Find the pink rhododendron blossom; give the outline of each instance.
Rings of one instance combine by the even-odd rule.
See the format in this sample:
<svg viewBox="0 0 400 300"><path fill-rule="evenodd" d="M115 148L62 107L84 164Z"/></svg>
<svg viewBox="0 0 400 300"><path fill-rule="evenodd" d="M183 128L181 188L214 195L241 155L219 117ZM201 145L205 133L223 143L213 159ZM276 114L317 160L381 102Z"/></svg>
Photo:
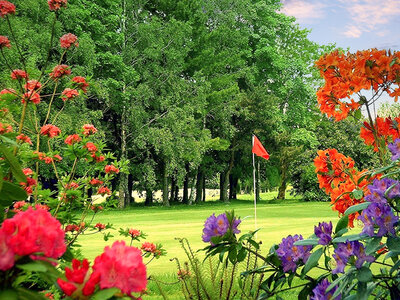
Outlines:
<svg viewBox="0 0 400 300"><path fill-rule="evenodd" d="M17 136L16 139L22 143L27 143L31 145L32 145L32 142L30 138L24 134L21 134Z"/></svg>
<svg viewBox="0 0 400 300"><path fill-rule="evenodd" d="M24 79L28 79L28 75L25 71L17 69L11 72L11 77L13 80Z"/></svg>
<svg viewBox="0 0 400 300"><path fill-rule="evenodd" d="M14 4L8 1L2 0L0 2L0 17L4 17L3 18L7 15L11 14L15 14L15 10L16 8Z"/></svg>
<svg viewBox="0 0 400 300"><path fill-rule="evenodd" d="M69 49L73 44L76 47L80 46L79 45L77 41L77 37L73 34L72 33L68 33L64 35L60 38L60 46L65 49Z"/></svg>
<svg viewBox="0 0 400 300"><path fill-rule="evenodd" d="M24 85L25 89L30 90L36 90L41 88L42 86L42 85L39 81L35 80L30 80Z"/></svg>
<svg viewBox="0 0 400 300"><path fill-rule="evenodd" d="M80 136L76 134L72 134L74 135L70 135L65 139L65 143L69 145L72 145L81 141L82 140Z"/></svg>
<svg viewBox="0 0 400 300"><path fill-rule="evenodd" d="M105 173L110 174L108 173L113 173L117 174L119 173L119 169L112 165L106 165L105 168Z"/></svg>
<svg viewBox="0 0 400 300"><path fill-rule="evenodd" d="M83 135L88 136L96 133L97 131L97 130L93 125L89 124L85 124L83 127Z"/></svg>
<svg viewBox="0 0 400 300"><path fill-rule="evenodd" d="M48 0L48 4L49 8L51 11L55 11L59 10L59 9L67 6L67 0Z"/></svg>
<svg viewBox="0 0 400 300"><path fill-rule="evenodd" d="M40 133L42 135L49 136L47 137L52 138L58 136L61 132L61 130L56 126L51 124L47 124L47 125L42 126Z"/></svg>
<svg viewBox="0 0 400 300"><path fill-rule="evenodd" d="M40 95L36 92L33 90L30 91L24 94L23 97L21 101L23 103L25 103L25 101L30 101L34 103L35 104L39 104L40 102Z"/></svg>
<svg viewBox="0 0 400 300"><path fill-rule="evenodd" d="M5 36L0 35L0 49L3 48L8 47L6 48L11 48L11 45L9 39Z"/></svg>
<svg viewBox="0 0 400 300"><path fill-rule="evenodd" d="M63 64L62 65L58 65L54 67L53 72L52 72L48 75L54 80L60 79L60 78L64 76L72 74L71 73L71 71L67 65Z"/></svg>
<svg viewBox="0 0 400 300"><path fill-rule="evenodd" d="M73 99L78 96L79 96L79 92L78 91L74 89L67 88L62 92L61 99L64 101Z"/></svg>
<svg viewBox="0 0 400 300"><path fill-rule="evenodd" d="M7 270L13 267L14 263L14 253L8 245L7 242L7 236L1 228L0 229L0 270L3 271Z"/></svg>
<svg viewBox="0 0 400 300"><path fill-rule="evenodd" d="M72 80L73 83L85 93L87 92L87 88L89 85L84 77L80 76L75 76Z"/></svg>

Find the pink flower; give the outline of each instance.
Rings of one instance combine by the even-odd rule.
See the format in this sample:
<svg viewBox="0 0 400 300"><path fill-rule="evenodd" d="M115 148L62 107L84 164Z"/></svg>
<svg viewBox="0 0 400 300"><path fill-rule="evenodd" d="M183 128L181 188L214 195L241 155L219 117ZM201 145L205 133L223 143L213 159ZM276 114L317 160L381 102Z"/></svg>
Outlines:
<svg viewBox="0 0 400 300"><path fill-rule="evenodd" d="M119 169L112 165L106 165L105 168L105 173L110 174L108 173L113 173L117 174L119 173Z"/></svg>
<svg viewBox="0 0 400 300"><path fill-rule="evenodd" d="M71 73L71 71L67 65L63 64L62 65L58 65L54 67L53 72L52 72L48 75L54 80L60 79L60 78L64 76L72 74Z"/></svg>
<svg viewBox="0 0 400 300"><path fill-rule="evenodd" d="M59 162L63 159L60 155L56 154L57 155L53 155L53 159L54 159L58 162Z"/></svg>
<svg viewBox="0 0 400 300"><path fill-rule="evenodd" d="M73 44L76 47L80 46L79 45L77 41L77 37L73 34L72 33L68 33L64 35L60 38L60 46L65 49L69 49Z"/></svg>
<svg viewBox="0 0 400 300"><path fill-rule="evenodd" d="M24 79L28 79L28 75L25 71L17 69L11 72L11 77L13 80Z"/></svg>
<svg viewBox="0 0 400 300"><path fill-rule="evenodd" d="M84 77L80 76L75 76L72 80L73 83L85 93L87 92L87 88L89 85Z"/></svg>
<svg viewBox="0 0 400 300"><path fill-rule="evenodd" d="M40 95L33 90L30 91L24 94L22 99L21 102L24 103L29 100L35 104L39 104L40 102Z"/></svg>
<svg viewBox="0 0 400 300"><path fill-rule="evenodd" d="M33 175L33 173L32 169L28 168L24 168L23 171L23 172L26 176Z"/></svg>
<svg viewBox="0 0 400 300"><path fill-rule="evenodd" d="M67 0L48 0L48 5L50 10L52 11L56 11L63 7L66 7L67 5Z"/></svg>
<svg viewBox="0 0 400 300"><path fill-rule="evenodd" d="M63 255L66 250L66 246L64 237L65 235L58 220L53 217L47 210L38 207L35 211L31 206L26 211L18 212L13 218L5 220L2 225L1 228L6 236L8 247L17 255L22 256L35 254L50 258L58 258ZM34 259L39 258L35 256Z"/></svg>
<svg viewBox="0 0 400 300"><path fill-rule="evenodd" d="M0 17L4 17L9 14L15 14L15 10L16 8L14 4L9 2L9 1L2 0L1 2L0 0Z"/></svg>
<svg viewBox="0 0 400 300"><path fill-rule="evenodd" d="M40 89L42 85L39 81L35 80L31 80L27 81L27 82L24 87L26 88L24 89L31 90L35 90Z"/></svg>
<svg viewBox="0 0 400 300"><path fill-rule="evenodd" d="M83 127L83 135L88 136L96 133L97 131L97 130L93 125L89 124L85 124Z"/></svg>
<svg viewBox="0 0 400 300"><path fill-rule="evenodd" d="M0 91L0 95L8 94L17 95L17 93L14 89L8 88L6 89L4 89Z"/></svg>
<svg viewBox="0 0 400 300"><path fill-rule="evenodd" d="M146 252L154 253L156 250L157 249L155 244L148 242L144 242L141 247L142 250Z"/></svg>
<svg viewBox="0 0 400 300"><path fill-rule="evenodd" d="M7 243L7 236L2 229L1 227L0 230L0 270L3 271L7 270L13 267L14 263L14 258L15 254L14 253Z"/></svg>
<svg viewBox="0 0 400 300"><path fill-rule="evenodd" d="M143 262L140 250L134 247L127 247L124 241L115 241L111 247L107 246L104 250L104 253L97 257L96 257L93 268L94 272L100 273L100 288L103 289L114 287L119 288L123 293L130 294L133 292L140 292L144 290L147 284L146 267Z"/></svg>
<svg viewBox="0 0 400 300"><path fill-rule="evenodd" d="M75 134L71 135L70 135L65 139L65 143L69 145L72 145L81 141L82 140L79 135Z"/></svg>
<svg viewBox="0 0 400 300"><path fill-rule="evenodd" d="M49 136L47 137L52 138L58 136L61 132L61 130L56 126L51 124L47 124L42 127L40 133L42 135Z"/></svg>
<svg viewBox="0 0 400 300"><path fill-rule="evenodd" d="M32 145L32 142L30 138L24 134L21 134L17 136L16 139L22 143L27 143L31 145Z"/></svg>
<svg viewBox="0 0 400 300"><path fill-rule="evenodd" d="M7 47L7 48L11 48L11 45L9 39L5 36L0 35L0 49Z"/></svg>
<svg viewBox="0 0 400 300"><path fill-rule="evenodd" d="M141 234L141 232L139 230L135 229L129 229L128 233L130 234L132 238L135 238L140 236Z"/></svg>
<svg viewBox="0 0 400 300"><path fill-rule="evenodd" d="M66 88L62 93L61 99L64 101L74 99L75 97L79 96L79 92L78 91L74 89Z"/></svg>

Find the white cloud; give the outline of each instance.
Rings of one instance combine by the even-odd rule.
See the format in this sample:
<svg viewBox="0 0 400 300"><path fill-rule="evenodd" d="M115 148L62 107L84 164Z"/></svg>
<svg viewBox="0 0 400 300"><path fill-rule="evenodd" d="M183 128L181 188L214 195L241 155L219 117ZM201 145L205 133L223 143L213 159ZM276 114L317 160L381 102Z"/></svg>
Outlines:
<svg viewBox="0 0 400 300"><path fill-rule="evenodd" d="M310 1L302 0L283 0L283 7L281 10L281 12L287 15L296 17L299 23L312 23L313 20L323 18L325 14L323 9L327 6L320 2L314 3Z"/></svg>
<svg viewBox="0 0 400 300"><path fill-rule="evenodd" d="M346 31L342 33L347 37L352 38L357 38L361 36L362 34L362 30L360 30L357 26L353 25L351 25L346 27Z"/></svg>

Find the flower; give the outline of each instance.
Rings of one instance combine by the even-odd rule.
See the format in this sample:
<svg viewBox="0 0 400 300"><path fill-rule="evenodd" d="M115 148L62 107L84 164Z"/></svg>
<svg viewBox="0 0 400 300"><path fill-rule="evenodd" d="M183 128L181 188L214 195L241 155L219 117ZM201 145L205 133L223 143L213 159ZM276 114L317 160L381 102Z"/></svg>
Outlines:
<svg viewBox="0 0 400 300"><path fill-rule="evenodd" d="M88 136L96 133L97 131L97 130L93 125L89 124L85 124L83 127L83 135Z"/></svg>
<svg viewBox="0 0 400 300"><path fill-rule="evenodd" d="M139 230L135 229L129 229L128 233L129 233L130 236L134 239L140 236L141 236L141 232Z"/></svg>
<svg viewBox="0 0 400 300"><path fill-rule="evenodd" d="M64 231L66 232L70 232L79 231L80 229L81 228L77 225L73 224L69 224L65 227Z"/></svg>
<svg viewBox="0 0 400 300"><path fill-rule="evenodd" d="M95 186L99 186L103 184L103 181L102 181L94 178L90 180L89 183L90 185Z"/></svg>
<svg viewBox="0 0 400 300"><path fill-rule="evenodd" d="M94 152L98 151L97 150L97 146L93 143L91 142L87 142L85 146L82 148L87 148L88 151L93 153Z"/></svg>
<svg viewBox="0 0 400 300"><path fill-rule="evenodd" d="M78 91L74 89L66 88L62 93L61 99L64 101L74 99L75 97L79 96L79 92Z"/></svg>
<svg viewBox="0 0 400 300"><path fill-rule="evenodd" d="M103 209L103 207L98 205L91 205L90 209L96 213L99 211L102 211Z"/></svg>
<svg viewBox="0 0 400 300"><path fill-rule="evenodd" d="M30 91L24 94L23 97L21 101L22 103L26 103L24 102L29 100L35 104L39 104L40 102L40 95L36 92L33 90Z"/></svg>
<svg viewBox="0 0 400 300"><path fill-rule="evenodd" d="M101 162L105 160L105 157L103 155L97 156L96 153L92 153L91 156L97 163Z"/></svg>
<svg viewBox="0 0 400 300"><path fill-rule="evenodd" d="M50 10L52 11L56 11L63 7L66 7L67 5L67 0L48 0L48 5Z"/></svg>
<svg viewBox="0 0 400 300"><path fill-rule="evenodd" d="M1 2L0 0L0 17L4 17L3 18L7 15L11 14L15 14L15 10L16 8L14 4L9 2L9 1L2 0Z"/></svg>
<svg viewBox="0 0 400 300"><path fill-rule="evenodd" d="M0 122L0 134L2 134L9 133L13 131L13 129L11 125Z"/></svg>
<svg viewBox="0 0 400 300"><path fill-rule="evenodd" d="M82 140L81 137L77 134L72 134L74 135L69 135L65 140L65 144L72 145L76 143L78 143Z"/></svg>
<svg viewBox="0 0 400 300"><path fill-rule="evenodd" d="M310 300L327 300L325 299L337 300L341 299L341 295L340 293L337 297L333 298L332 297L335 292L337 288L337 286L336 286L328 292L326 292L327 288L329 287L330 283L327 279L324 279L312 290L313 294L314 295L310 297Z"/></svg>
<svg viewBox="0 0 400 300"><path fill-rule="evenodd" d="M60 287L67 296L71 296L73 293L82 295L87 297L93 294L97 285L100 280L100 273L89 273L89 263L87 259L80 261L76 259L72 259L72 268L65 268L65 276L68 281L66 281L60 278L57 279L57 282Z"/></svg>
<svg viewBox="0 0 400 300"><path fill-rule="evenodd" d="M23 171L23 172L26 176L33 175L33 173L32 169L28 168L24 168Z"/></svg>
<svg viewBox="0 0 400 300"><path fill-rule="evenodd" d="M104 187L100 187L97 192L97 194L101 194L102 196L107 195L111 195L111 192L109 188L102 186Z"/></svg>
<svg viewBox="0 0 400 300"><path fill-rule="evenodd" d="M105 172L106 174L113 173L117 174L119 173L119 169L112 165L106 165L105 168Z"/></svg>
<svg viewBox="0 0 400 300"><path fill-rule="evenodd" d="M41 88L42 86L42 85L39 81L35 80L30 80L24 85L25 89L30 90L37 90Z"/></svg>
<svg viewBox="0 0 400 300"><path fill-rule="evenodd" d="M368 256L366 255L364 246L358 241L347 241L344 243L339 243L336 248L334 252L333 257L336 262L336 268L331 272L334 274L340 273L344 273L344 269L350 257L355 256L356 260L355 267L359 269L365 261L372 262L376 259L372 256Z"/></svg>
<svg viewBox="0 0 400 300"><path fill-rule="evenodd" d="M14 89L8 88L6 89L4 89L0 91L0 95L10 94L12 95L16 95L17 93Z"/></svg>
<svg viewBox="0 0 400 300"><path fill-rule="evenodd" d="M296 235L292 236L290 234L287 238L283 238L276 252L278 256L282 263L284 273L290 271L295 272L297 267L297 263L306 263L309 257L312 246L295 246L294 244L296 241L303 240L302 235Z"/></svg>
<svg viewBox="0 0 400 300"><path fill-rule="evenodd" d="M54 80L56 80L61 78L64 76L69 75L71 74L71 70L70 70L68 65L62 64L63 65L58 65L54 67L53 72L52 72L48 75Z"/></svg>
<svg viewBox="0 0 400 300"><path fill-rule="evenodd" d="M63 255L66 250L66 246L64 237L65 235L58 220L51 215L48 211L39 207L34 208L28 207L27 211L18 212L13 218L7 219L3 222L0 230L5 234L7 247L15 254L20 256L31 255L32 259L37 259L41 257L58 258ZM42 255L39 257L36 255Z"/></svg>
<svg viewBox="0 0 400 300"><path fill-rule="evenodd" d="M215 214L211 215L205 222L203 230L202 240L205 242L211 242L212 245L211 239L218 236L221 237L230 231L234 234L241 233L237 228L241 221L242 220L236 219L234 216L230 224L227 214L226 212L215 217Z"/></svg>
<svg viewBox="0 0 400 300"><path fill-rule="evenodd" d="M147 284L146 267L143 262L140 250L134 247L127 247L124 241L115 241L111 247L107 246L104 250L104 253L97 257L94 262L93 271L100 274L100 288L102 289L116 287L120 289L122 293L130 294L133 292L140 292L144 290Z"/></svg>
<svg viewBox="0 0 400 300"><path fill-rule="evenodd" d="M60 44L61 48L68 49L73 45L76 47L80 46L79 45L77 41L77 37L73 34L72 33L68 33L64 35L60 38Z"/></svg>
<svg viewBox="0 0 400 300"><path fill-rule="evenodd" d="M24 79L28 79L28 75L25 71L18 69L11 71L11 78L14 80Z"/></svg>
<svg viewBox="0 0 400 300"><path fill-rule="evenodd" d="M93 227L96 228L100 231L105 229L106 227L106 225L101 223L98 223Z"/></svg>
<svg viewBox="0 0 400 300"><path fill-rule="evenodd" d="M7 48L11 48L11 45L9 39L5 36L0 35L0 49L7 47Z"/></svg>
<svg viewBox="0 0 400 300"><path fill-rule="evenodd" d="M67 183L65 187L66 189L70 189L77 190L75 189L79 188L79 186L76 182L72 181L72 182L68 184Z"/></svg>
<svg viewBox="0 0 400 300"><path fill-rule="evenodd" d="M85 93L87 92L87 88L89 85L84 77L80 76L75 76L72 80L73 83Z"/></svg>
<svg viewBox="0 0 400 300"><path fill-rule="evenodd" d="M144 242L141 247L142 250L146 252L154 253L157 249L156 245L152 243L148 242Z"/></svg>
<svg viewBox="0 0 400 300"><path fill-rule="evenodd" d="M395 234L394 224L400 219L396 216L395 216L391 208L388 204L380 202L370 204L361 214L358 218L360 220L364 223L364 227L362 232L372 237L373 236L381 237L389 233L393 235ZM375 234L374 230L375 226L379 228L378 232Z"/></svg>
<svg viewBox="0 0 400 300"><path fill-rule="evenodd" d="M387 203L386 197L385 195L386 191L390 188L390 190L387 194L387 197L391 199L392 198L399 197L400 195L400 182L397 181L389 178L385 178L381 180L375 179L372 184L368 186L368 194L365 198L366 201L380 203Z"/></svg>
<svg viewBox="0 0 400 300"><path fill-rule="evenodd" d="M13 267L14 263L14 258L15 254L14 253L7 243L8 236L1 227L0 230L0 269L1 271L5 271Z"/></svg>
<svg viewBox="0 0 400 300"><path fill-rule="evenodd" d="M388 143L388 147L390 151L392 154L391 159L394 161L399 159L400 157L400 139L395 139L393 143L389 144Z"/></svg>
<svg viewBox="0 0 400 300"><path fill-rule="evenodd" d="M30 138L24 134L20 134L15 138L22 143L27 143L31 145L32 145L32 142Z"/></svg>
<svg viewBox="0 0 400 300"><path fill-rule="evenodd" d="M317 227L316 225L314 228L314 232L315 234L319 239L318 244L323 245L328 245L332 239L331 234L332 236L332 222L329 222L329 224L325 222L321 222L323 223L319 223Z"/></svg>
<svg viewBox="0 0 400 300"><path fill-rule="evenodd" d="M40 134L42 135L49 136L47 137L52 138L58 136L61 132L61 131L57 126L50 124L48 124L41 127Z"/></svg>

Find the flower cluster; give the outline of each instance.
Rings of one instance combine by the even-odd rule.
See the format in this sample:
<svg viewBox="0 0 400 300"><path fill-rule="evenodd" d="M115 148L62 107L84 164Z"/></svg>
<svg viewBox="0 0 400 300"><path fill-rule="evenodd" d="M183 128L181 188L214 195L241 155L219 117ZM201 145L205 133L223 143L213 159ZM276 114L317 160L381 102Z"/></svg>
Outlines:
<svg viewBox="0 0 400 300"><path fill-rule="evenodd" d="M327 245L331 242L332 238L332 231L333 225L332 227L332 222L327 223L325 222L321 222L323 223L319 223L317 227L316 225L314 228L314 232L315 234L319 239L318 244L323 245Z"/></svg>
<svg viewBox="0 0 400 300"><path fill-rule="evenodd" d="M55 66L53 70L49 75L53 80L57 80L63 77L71 74L71 71L68 65L62 64L63 65L59 65Z"/></svg>
<svg viewBox="0 0 400 300"><path fill-rule="evenodd" d="M4 18L6 16L11 14L15 14L15 12L16 8L14 4L8 1L2 0L0 2L0 17Z"/></svg>
<svg viewBox="0 0 400 300"><path fill-rule="evenodd" d="M105 168L105 173L108 174L118 174L120 170L114 166L112 165L106 165Z"/></svg>
<svg viewBox="0 0 400 300"><path fill-rule="evenodd" d="M84 126L83 124L83 135L87 136L95 134L97 131L97 130L93 125L89 124L85 124Z"/></svg>
<svg viewBox="0 0 400 300"><path fill-rule="evenodd" d="M399 128L400 116L393 119L390 117L385 118L377 117L374 124L371 126L368 122L364 122L360 130L360 135L366 145L371 145L374 147L374 151L378 153L378 145L382 144L387 145L389 141L393 141L400 138L400 133ZM378 140L378 144L375 139L374 132Z"/></svg>
<svg viewBox="0 0 400 300"><path fill-rule="evenodd" d="M11 48L11 45L9 39L5 36L0 35L0 49L7 47L7 48Z"/></svg>
<svg viewBox="0 0 400 300"><path fill-rule="evenodd" d="M290 235L287 237L282 239L282 241L279 245L278 249L276 251L277 254L282 263L284 273L290 271L295 272L296 269L299 263L306 263L310 255L310 251L312 250L312 246L295 246L294 244L296 241L303 240L302 235Z"/></svg>
<svg viewBox="0 0 400 300"><path fill-rule="evenodd" d="M26 143L32 145L32 142L30 138L24 134L19 134L16 138L16 140L21 142L22 143Z"/></svg>
<svg viewBox="0 0 400 300"><path fill-rule="evenodd" d="M391 158L394 161L398 160L400 157L400 139L398 138L394 140L393 143L389 144L388 147L392 155Z"/></svg>
<svg viewBox="0 0 400 300"><path fill-rule="evenodd" d="M211 215L210 217L206 219L204 226L202 238L204 242L212 242L212 237L221 237L226 236L224 235L228 233L237 234L241 232L238 230L238 226L242 220L234 218L229 221L227 213L223 213L216 217L215 214Z"/></svg>
<svg viewBox="0 0 400 300"><path fill-rule="evenodd" d="M81 76L76 76L72 78L72 81L75 86L80 89L85 93L87 92L87 87L88 89L89 84L87 83L85 78Z"/></svg>
<svg viewBox="0 0 400 300"><path fill-rule="evenodd" d="M50 124L48 124L41 127L40 134L48 137L51 138L58 136L61 132L61 131L57 126Z"/></svg>
<svg viewBox="0 0 400 300"><path fill-rule="evenodd" d="M347 241L344 243L339 243L336 248L334 252L333 257L336 262L336 268L331 272L334 274L340 273L344 273L344 269L346 265L350 258L354 256L355 260L355 267L360 269L364 262L371 262L375 261L375 257L366 255L365 248L359 241Z"/></svg>
<svg viewBox="0 0 400 300"><path fill-rule="evenodd" d="M70 135L64 140L65 144L70 145L74 145L72 144L78 143L82 140L80 136L77 134L72 134L74 135Z"/></svg>
<svg viewBox="0 0 400 300"><path fill-rule="evenodd" d="M55 11L59 10L59 9L67 6L67 0L48 0L48 4L49 8L51 11Z"/></svg>
<svg viewBox="0 0 400 300"><path fill-rule="evenodd" d="M77 90L69 88L67 88L62 92L61 97L61 99L64 101L71 100L79 96L79 92Z"/></svg>
<svg viewBox="0 0 400 300"><path fill-rule="evenodd" d="M57 258L63 255L66 250L64 235L60 222L56 219L45 209L38 207L34 209L30 207L25 211L18 212L14 217L4 221L0 229L0 270L5 270L9 269L14 265L15 261L19 257L30 255L32 259L47 258Z"/></svg>
<svg viewBox="0 0 400 300"><path fill-rule="evenodd" d="M11 125L0 122L0 134L2 134L9 133L13 131L13 129Z"/></svg>
<svg viewBox="0 0 400 300"><path fill-rule="evenodd" d="M337 286L336 286L328 292L326 291L331 283L327 279L323 279L313 290L313 294L310 298L310 300L323 300L327 299L334 300L339 300L341 299L341 295L340 293L337 297L333 298L332 297L337 289Z"/></svg>
<svg viewBox="0 0 400 300"><path fill-rule="evenodd" d="M22 170L26 177L26 182L20 182L20 184L24 189L28 195L31 195L33 192L32 188L34 185L35 187L37 183L35 179L34 179L29 176L33 175L33 171L29 168L26 168Z"/></svg>
<svg viewBox="0 0 400 300"><path fill-rule="evenodd" d="M18 69L11 71L11 75L10 75L12 80L17 80L26 79L26 80L28 79L28 75L25 71Z"/></svg>
<svg viewBox="0 0 400 300"><path fill-rule="evenodd" d="M60 39L60 44L61 48L68 49L73 45L76 47L78 47L77 37L73 34L71 33L70 33L63 35Z"/></svg>

